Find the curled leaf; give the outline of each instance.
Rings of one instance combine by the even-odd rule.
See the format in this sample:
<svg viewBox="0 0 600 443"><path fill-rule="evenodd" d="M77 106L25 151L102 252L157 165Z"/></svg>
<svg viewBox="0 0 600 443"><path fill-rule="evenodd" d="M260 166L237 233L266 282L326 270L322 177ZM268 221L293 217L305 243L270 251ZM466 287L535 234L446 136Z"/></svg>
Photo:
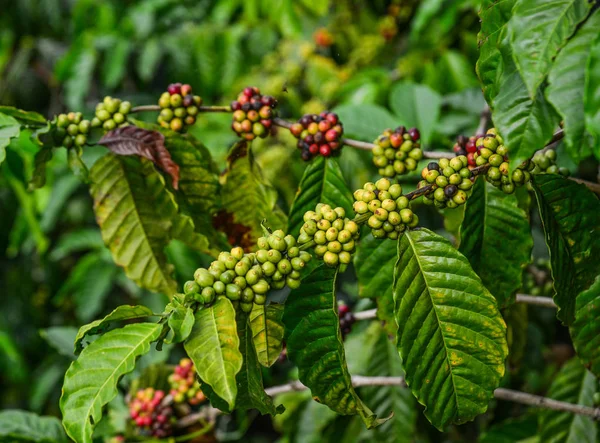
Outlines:
<svg viewBox="0 0 600 443"><path fill-rule="evenodd" d="M178 189L179 175L179 167L172 159L170 154L165 145L165 136L159 132L148 130L134 126L125 126L111 131L106 134L97 143L104 146L117 155L138 155L146 158L152 161L160 168L171 176L173 189Z"/></svg>

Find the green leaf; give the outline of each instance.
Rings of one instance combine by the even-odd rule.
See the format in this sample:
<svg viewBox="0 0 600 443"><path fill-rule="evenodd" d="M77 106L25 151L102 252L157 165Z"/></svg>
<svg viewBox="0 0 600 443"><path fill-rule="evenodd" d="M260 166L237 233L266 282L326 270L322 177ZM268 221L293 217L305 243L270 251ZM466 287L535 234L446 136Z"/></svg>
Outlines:
<svg viewBox="0 0 600 443"><path fill-rule="evenodd" d="M557 114L545 98L541 87L531 98L521 75L506 47L503 54L504 70L499 84L500 89L492 104L492 116L495 125L504 139L504 142L508 149L512 167L520 164L531 157L538 150L544 147L547 142L552 138L553 132L558 123Z"/></svg>
<svg viewBox="0 0 600 443"><path fill-rule="evenodd" d="M575 320L570 329L572 340L578 356L585 366L595 375L600 378L600 274L591 287L577 295L576 302Z"/></svg>
<svg viewBox="0 0 600 443"><path fill-rule="evenodd" d="M20 125L18 121L12 117L4 114L0 112L0 165L6 157L6 153L5 149L10 143L11 139L17 137L20 133Z"/></svg>
<svg viewBox="0 0 600 443"><path fill-rule="evenodd" d="M73 350L73 343L77 333L77 328L69 326L55 326L40 330L40 336L50 344L58 353L71 359L76 359Z"/></svg>
<svg viewBox="0 0 600 443"><path fill-rule="evenodd" d="M250 327L252 332L252 338L259 363L263 366L270 367L276 362L280 355L283 347L284 327L282 320L283 311L284 311L283 305L272 303L268 305L260 305L254 304L251 312L249 316Z"/></svg>
<svg viewBox="0 0 600 443"><path fill-rule="evenodd" d="M543 174L534 176L533 183L549 252L555 291L554 300L558 307L557 317L566 325L571 325L575 317L576 296L591 286L596 276L600 274L600 261L594 259L600 255L600 203L593 193L584 186L559 175Z"/></svg>
<svg viewBox="0 0 600 443"><path fill-rule="evenodd" d="M182 305L177 305L172 311L169 317L168 324L172 332L172 337L168 337L165 343L179 343L187 339L191 333L195 320L194 312L190 307L186 307Z"/></svg>
<svg viewBox="0 0 600 443"><path fill-rule="evenodd" d="M594 154L600 159L600 37L598 37L591 48L589 57L587 62L587 66L585 78L585 97L584 101L585 115L585 122L587 131L595 138L594 147L595 145Z"/></svg>
<svg viewBox="0 0 600 443"><path fill-rule="evenodd" d="M359 296L370 298L393 298L393 272L397 258L397 243L389 239L377 239L370 235L361 238L354 259L354 264L358 281Z"/></svg>
<svg viewBox="0 0 600 443"><path fill-rule="evenodd" d="M406 373L406 380L417 400L425 406L425 415L434 426L441 430L451 423L464 423L485 412L504 373L504 361L507 355L506 326L499 312L494 298L483 285L466 259L444 238L425 229L407 231L399 240L394 288L395 310L398 327L398 347Z"/></svg>
<svg viewBox="0 0 600 443"><path fill-rule="evenodd" d="M164 179L155 169L150 161L135 157L127 157L108 154L96 162L90 172L92 184L90 191L94 200L94 209L104 242L109 248L116 263L124 268L126 275L142 288L169 294L176 292L176 283L171 276L172 266L167 263L164 249L172 238L180 239L200 250L207 245L207 241L193 232L193 223L190 218L179 213L178 208L171 193L166 189Z"/></svg>
<svg viewBox="0 0 600 443"><path fill-rule="evenodd" d="M544 442L558 443L563 442L596 443L597 428L593 418L567 412L544 409L539 412L539 429L540 441ZM550 398L561 401L590 407L594 405L593 397L596 390L596 380L592 374L583 367L577 358L573 358L564 365L554 379L547 394Z"/></svg>
<svg viewBox="0 0 600 443"><path fill-rule="evenodd" d="M600 28L600 13L595 12L585 23L559 53L547 79L549 84L546 90L546 96L548 100L557 110L564 122L564 127L566 150L573 160L577 162L587 155L584 142L585 122L585 111L584 107L585 85L586 63L589 57L591 48Z"/></svg>
<svg viewBox="0 0 600 443"><path fill-rule="evenodd" d="M80 252L91 249L104 249L104 244L100 233L97 228L83 228L81 229L67 233L60 237L56 245L49 254L49 258L56 261L61 260L73 253Z"/></svg>
<svg viewBox="0 0 600 443"><path fill-rule="evenodd" d="M510 22L511 40L512 50L518 68L531 98L538 94L538 89L546 77L559 50L563 47L578 25L586 16L591 6L590 2L579 0L517 0L513 10L513 16Z"/></svg>
<svg viewBox="0 0 600 443"><path fill-rule="evenodd" d="M213 305L196 312L194 328L184 344L185 349L189 357L193 360L199 376L203 383L210 385L217 395L226 402L230 410L234 409L238 389L236 383L236 375L242 369L243 357L239 350L239 339L235 319L235 310L230 300L224 297L219 297Z"/></svg>
<svg viewBox="0 0 600 443"><path fill-rule="evenodd" d="M65 376L60 403L60 407L63 415L63 425L69 436L77 442L86 443L92 443L93 428L102 420L102 408L117 395L117 385L120 378L134 369L136 359L150 350L150 343L156 340L159 336L162 328L160 324L140 323L111 331L104 335L84 349L78 359L71 364Z"/></svg>
<svg viewBox="0 0 600 443"><path fill-rule="evenodd" d="M482 443L535 443L528 439L536 436L537 432L538 422L536 415L528 416L505 420L492 426L482 434L479 442Z"/></svg>
<svg viewBox="0 0 600 443"><path fill-rule="evenodd" d="M48 162L52 159L53 153L53 146L44 145L36 154L34 158L34 168L32 176L29 182L28 188L29 192L44 186L46 181L46 166Z"/></svg>
<svg viewBox="0 0 600 443"><path fill-rule="evenodd" d="M104 84L107 88L112 89L116 88L123 79L127 68L129 55L132 49L132 43L129 39L123 38L118 38L110 47L103 64L102 74Z"/></svg>
<svg viewBox="0 0 600 443"><path fill-rule="evenodd" d="M382 442L412 442L416 433L417 410L416 402L410 391L402 386L378 386L363 389L365 399L376 406L375 412L379 415L388 414L393 411L394 417L372 431L373 441ZM374 329L377 334L377 340L371 350L366 375L378 377L403 376L404 370L395 345L389 338L385 330L377 323L373 323L370 329Z"/></svg>
<svg viewBox="0 0 600 443"><path fill-rule="evenodd" d="M262 368L258 358L253 339L253 332L249 324L247 315L243 313L238 313L239 318L237 325L240 342L240 351L243 357L243 364L241 369L236 378L237 384L239 390L236 402L236 407L243 410L252 409L256 409L263 415L269 414L274 416L281 413L286 409L281 405L275 407L272 398L266 394L264 390L262 374Z"/></svg>
<svg viewBox="0 0 600 443"><path fill-rule="evenodd" d="M384 422L376 417L360 399L354 390L347 367L337 312L337 303L335 293L337 271L322 264L302 280L302 284L298 289L292 290L287 300L283 320L286 330L286 340L288 356L298 367L300 381L311 389L313 398L339 414L346 415L359 414L369 429Z"/></svg>
<svg viewBox="0 0 600 443"><path fill-rule="evenodd" d="M75 176L85 183L89 183L89 171L82 158L83 148L76 146L68 149L68 163L69 167Z"/></svg>
<svg viewBox="0 0 600 443"><path fill-rule="evenodd" d="M137 60L136 69L139 76L145 82L149 82L153 77L157 71L157 67L162 57L162 48L160 44L160 39L156 37L148 39L144 44L144 45Z"/></svg>
<svg viewBox="0 0 600 443"><path fill-rule="evenodd" d="M479 11L479 15L481 23L481 28L478 34L478 39L480 54L476 64L476 71L481 82L484 95L487 102L491 104L498 93L499 89L499 82L503 69L502 54L500 50L501 44L506 37L508 30L508 23L511 17L511 12L516 0L484 0Z"/></svg>
<svg viewBox="0 0 600 443"><path fill-rule="evenodd" d="M465 214L460 230L460 244L459 251L468 258L473 269L481 279L484 285L490 288L500 307L506 307L514 303L516 291L521 287L522 270L530 260L533 243L527 213L519 207L516 195L507 195L482 179L476 181L471 195L466 203Z"/></svg>
<svg viewBox="0 0 600 443"><path fill-rule="evenodd" d="M295 236L299 234L301 228L304 223L303 217L305 212L310 210L314 211L317 204L320 203L329 204L332 208L341 207L346 211L347 217L351 218L353 203L353 196L345 181L337 159L319 156L311 162L305 170L303 175L295 198L291 208L288 223L288 233Z"/></svg>
<svg viewBox="0 0 600 443"><path fill-rule="evenodd" d="M344 126L344 135L350 137L366 140L374 140L387 128L395 128L402 123L386 109L380 106L371 104L362 104L358 105L350 104L346 104L335 108L334 110L338 115Z"/></svg>
<svg viewBox="0 0 600 443"><path fill-rule="evenodd" d="M435 91L424 85L419 85L411 83L399 83L392 88L390 95L390 106L401 122L406 126L419 128L421 135L422 143L427 144L431 141L434 131L434 129L438 122L441 108L441 96Z"/></svg>
<svg viewBox="0 0 600 443"><path fill-rule="evenodd" d="M231 236L236 235L234 243L244 247L249 247L255 244L258 238L263 235L261 224L262 220L267 219L267 223L273 230L285 227L286 218L277 205L277 192L270 184L265 181L259 166L255 161L249 142L241 141L234 144L227 157L228 167L221 177L222 188L221 193L223 209L218 214L225 220L225 224L229 226L228 233L231 243Z"/></svg>
<svg viewBox="0 0 600 443"><path fill-rule="evenodd" d="M77 333L74 343L75 348L74 349L75 354L79 354L83 348L83 339L88 335L94 335L103 333L111 324L112 322L143 318L155 315L150 309L144 306L140 306L123 305L118 307L109 314L103 318L92 322L81 327Z"/></svg>
<svg viewBox="0 0 600 443"><path fill-rule="evenodd" d="M29 111L25 111L11 106L0 106L0 113L8 116L12 117L18 121L21 125L29 127L39 127L47 125L47 119L40 114L36 112Z"/></svg>
<svg viewBox="0 0 600 443"><path fill-rule="evenodd" d="M27 411L6 409L0 412L0 440L8 442L63 443L68 441L60 422L56 417L51 417L41 416Z"/></svg>

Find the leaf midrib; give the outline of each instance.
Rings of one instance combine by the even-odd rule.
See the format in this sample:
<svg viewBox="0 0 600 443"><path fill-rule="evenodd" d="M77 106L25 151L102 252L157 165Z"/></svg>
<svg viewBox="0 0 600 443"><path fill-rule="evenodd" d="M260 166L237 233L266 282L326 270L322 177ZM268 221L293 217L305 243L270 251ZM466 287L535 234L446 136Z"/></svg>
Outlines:
<svg viewBox="0 0 600 443"><path fill-rule="evenodd" d="M451 363L448 358L448 348L446 344L446 340L440 325L440 320L434 303L430 293L429 286L426 275L423 269L419 256L416 252L415 244L414 244L410 234L410 232L404 234L408 239L411 245L417 263L426 285L427 291L433 311L434 312L444 347L445 353L445 360L448 365L450 373L450 377L452 381L453 389L453 395L455 402L456 407L457 415L460 416L460 410L458 402L458 396Z"/></svg>

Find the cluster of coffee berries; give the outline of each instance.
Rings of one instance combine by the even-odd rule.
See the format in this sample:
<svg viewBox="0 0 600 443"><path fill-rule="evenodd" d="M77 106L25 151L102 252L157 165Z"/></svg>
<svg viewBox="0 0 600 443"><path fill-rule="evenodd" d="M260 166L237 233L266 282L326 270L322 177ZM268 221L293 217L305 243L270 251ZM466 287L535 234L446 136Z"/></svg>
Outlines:
<svg viewBox="0 0 600 443"><path fill-rule="evenodd" d="M264 305L266 301L266 296L269 289L282 289L286 284L293 289L300 286L300 272L311 258L310 254L299 249L293 236L287 235L280 229L266 236L259 238L257 243L259 249L254 253L244 254L243 248L237 247L228 252L221 252L216 260L212 262L208 270L203 268L197 269L194 275L194 281L188 281L184 286L184 293L193 295L195 300L204 304L209 304L213 302L216 296L225 296L231 300L245 312L251 312L253 304Z"/></svg>
<svg viewBox="0 0 600 443"><path fill-rule="evenodd" d="M536 296L541 296L552 297L554 293L553 281L551 275L551 268L548 260L544 259L537 259L534 263L528 266L525 270L523 276L523 292Z"/></svg>
<svg viewBox="0 0 600 443"><path fill-rule="evenodd" d="M549 149L544 152L538 152L533 156L532 160L534 167L531 173L534 174L540 174L544 173L551 174L560 174L564 176L568 176L570 171L566 168L562 167L559 168L556 164L556 153L553 149Z"/></svg>
<svg viewBox="0 0 600 443"><path fill-rule="evenodd" d="M197 95L193 95L192 88L189 84L174 83L169 85L166 92L162 94L158 102L161 110L157 120L162 127L174 131L179 132L183 131L186 127L194 124L199 111L199 107L202 103L202 98Z"/></svg>
<svg viewBox="0 0 600 443"><path fill-rule="evenodd" d="M67 148L74 146L84 146L87 141L87 135L90 129L90 121L83 119L81 113L70 112L67 114L59 114L54 121L56 126L53 132L54 142Z"/></svg>
<svg viewBox="0 0 600 443"><path fill-rule="evenodd" d="M457 137L457 140L453 148L454 153L458 156L467 156L468 165L470 168L477 166L475 158L475 154L478 151L476 143L477 137L473 136L469 138L462 135Z"/></svg>
<svg viewBox="0 0 600 443"><path fill-rule="evenodd" d="M170 395L172 396L175 403L181 403L186 402L192 405L197 405L204 401L206 398L200 388L200 385L195 376L196 372L193 362L188 358L183 358L175 368L173 373L169 375L168 380L170 387Z"/></svg>
<svg viewBox="0 0 600 443"><path fill-rule="evenodd" d="M339 265L348 265L351 261L352 256L356 246L355 242L358 238L360 234L359 227L357 223L345 217L345 210L340 207L332 209L330 205L319 203L316 207L315 211L307 211L304 215L304 224L301 228L298 243L302 245L314 241L315 245L314 250L316 255L320 258L330 267L336 267Z"/></svg>
<svg viewBox="0 0 600 443"><path fill-rule="evenodd" d="M129 408L130 416L140 435L148 437L164 438L172 435L172 427L174 419L172 406L162 404L166 394L160 390L156 390L152 388L146 388L138 391L134 397L129 403Z"/></svg>
<svg viewBox="0 0 600 443"><path fill-rule="evenodd" d="M388 129L383 132L374 142L376 146L372 149L373 159L373 164L379 168L379 174L385 177L392 178L416 169L418 161L423 158L423 153L420 147L420 134L417 128L413 128L407 131L403 125L394 130Z"/></svg>
<svg viewBox="0 0 600 443"><path fill-rule="evenodd" d="M131 110L131 103L127 101L122 101L119 99L106 96L101 103L96 104L95 115L91 122L91 127L101 127L106 131L114 130L115 128L127 125L126 116Z"/></svg>
<svg viewBox="0 0 600 443"><path fill-rule="evenodd" d="M278 103L273 96L261 95L260 90L256 87L246 87L230 105L233 112L232 117L233 117L232 128L240 137L250 141L258 137L265 138L270 132L275 114L275 109Z"/></svg>
<svg viewBox="0 0 600 443"><path fill-rule="evenodd" d="M396 239L408 228L413 228L417 226L419 221L418 216L410 209L410 202L408 198L402 194L402 187L398 184L393 184L386 178L382 178L375 183L369 182L365 183L362 189L359 189L354 192L354 210L359 216L364 215L370 215L367 223L372 230L373 237L382 239L385 238Z"/></svg>
<svg viewBox="0 0 600 443"><path fill-rule="evenodd" d="M318 155L328 157L339 152L342 145L343 126L339 120L337 114L328 111L324 111L319 114L306 114L290 127L290 131L295 137L299 139L297 145L302 152L302 156L303 160L307 161Z"/></svg>
<svg viewBox="0 0 600 443"><path fill-rule="evenodd" d="M340 330L344 339L351 331L352 327L356 320L350 309L348 305L340 301L338 304L338 311Z"/></svg>
<svg viewBox="0 0 600 443"><path fill-rule="evenodd" d="M439 162L430 162L422 171L422 176L423 180L419 184L419 188L426 186L431 185L433 189L424 195L424 204L433 204L440 209L445 207L454 208L465 203L467 199L467 191L472 188L474 179L471 171L468 166L467 156L460 155L451 159L440 159Z"/></svg>

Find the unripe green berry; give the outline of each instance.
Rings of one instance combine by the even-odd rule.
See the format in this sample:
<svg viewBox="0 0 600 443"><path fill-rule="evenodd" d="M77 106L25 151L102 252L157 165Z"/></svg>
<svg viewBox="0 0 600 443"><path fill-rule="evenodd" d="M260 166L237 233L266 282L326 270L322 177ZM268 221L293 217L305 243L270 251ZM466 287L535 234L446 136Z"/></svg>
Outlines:
<svg viewBox="0 0 600 443"><path fill-rule="evenodd" d="M319 230L321 231L316 232L313 239L317 245L323 245L328 242L327 241L325 231Z"/></svg>
<svg viewBox="0 0 600 443"><path fill-rule="evenodd" d="M240 299L242 303L252 303L254 299L255 295L252 289L248 287L247 287L242 291Z"/></svg>
<svg viewBox="0 0 600 443"><path fill-rule="evenodd" d="M227 284L225 293L227 298L234 301L239 300L240 300L241 296L241 291L240 287L234 284Z"/></svg>
<svg viewBox="0 0 600 443"><path fill-rule="evenodd" d="M337 240L328 243L327 246L328 251L336 253L342 251L342 244L338 241Z"/></svg>
<svg viewBox="0 0 600 443"><path fill-rule="evenodd" d="M332 224L332 228L334 228L338 230L338 231L344 228L344 220L340 218L337 218Z"/></svg>
<svg viewBox="0 0 600 443"><path fill-rule="evenodd" d="M206 269L202 268L198 268L195 272L194 275L194 279L197 284L201 287L205 287L212 286L214 282L214 276L209 273Z"/></svg>
<svg viewBox="0 0 600 443"><path fill-rule="evenodd" d="M372 229L379 229L382 227L383 223L383 222L373 215L368 219L368 226Z"/></svg>
<svg viewBox="0 0 600 443"><path fill-rule="evenodd" d="M275 264L269 261L261 265L263 273L265 276L270 277L275 273L277 269Z"/></svg>
<svg viewBox="0 0 600 443"><path fill-rule="evenodd" d="M215 293L220 295L224 293L225 291L225 285L224 283L220 281L216 281L213 285L213 289L215 290Z"/></svg>
<svg viewBox="0 0 600 443"><path fill-rule="evenodd" d="M185 294L189 294L196 293L200 291L200 286L194 281L187 281L184 285L183 289Z"/></svg>
<svg viewBox="0 0 600 443"><path fill-rule="evenodd" d="M401 185L397 184L392 184L394 185L391 185L388 191L390 194L392 199L396 199L401 196L402 192L402 188Z"/></svg>
<svg viewBox="0 0 600 443"><path fill-rule="evenodd" d="M323 260L328 266L333 267L337 266L339 262L339 259L338 254L329 251L324 254L323 259Z"/></svg>
<svg viewBox="0 0 600 443"><path fill-rule="evenodd" d="M202 295L204 303L207 304L212 303L214 300L216 295L215 290L211 287L207 287L202 290Z"/></svg>
<svg viewBox="0 0 600 443"><path fill-rule="evenodd" d="M241 289L243 290L247 285L247 283L244 277L240 276L236 276L233 280L233 282L232 283L236 285Z"/></svg>
<svg viewBox="0 0 600 443"><path fill-rule="evenodd" d="M436 178L435 183L439 188L442 188L448 185L449 184L447 176L441 175Z"/></svg>

